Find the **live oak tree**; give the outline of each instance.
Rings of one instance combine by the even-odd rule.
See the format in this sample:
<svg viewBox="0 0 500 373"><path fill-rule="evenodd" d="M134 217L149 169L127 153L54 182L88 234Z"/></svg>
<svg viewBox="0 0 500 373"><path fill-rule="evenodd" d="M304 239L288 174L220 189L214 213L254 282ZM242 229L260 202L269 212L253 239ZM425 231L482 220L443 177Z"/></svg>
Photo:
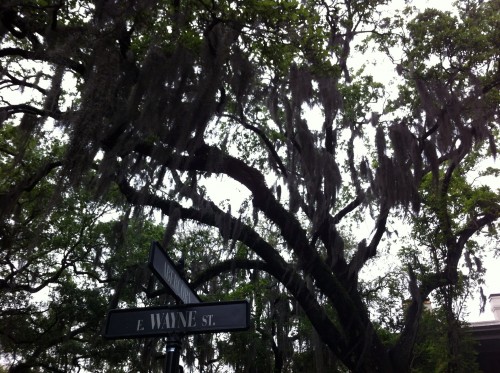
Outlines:
<svg viewBox="0 0 500 373"><path fill-rule="evenodd" d="M442 132L436 134L436 154L425 154L430 162L431 172L424 176L420 185L421 211L412 221L414 225L413 237L417 247L417 253L411 253L408 265L411 273L415 266L419 266L418 275L423 287L426 283L435 291L436 300L440 300L447 327L446 358L445 371L471 371L459 358L465 355L462 342L464 338L453 304L457 299L466 294L471 283L481 283L481 274L484 270L480 257L490 241L494 246L496 232L495 225L491 223L498 214L499 201L498 192L482 185L475 185L470 175L483 175L497 172L493 169L472 172L475 165L483 160L484 151L495 157L498 134L495 124L498 119L498 57L498 17L492 15L499 7L498 2L490 2L481 6L472 2L458 4L458 18L449 13L428 9L408 24L408 34L402 36L408 48L398 68L400 75L415 75L414 84L423 115L422 120L428 122L430 118L440 117L436 123ZM492 122L485 121L486 129L484 134L490 146L482 148L473 143L479 123L478 117L487 116L490 109ZM466 261L467 275L456 269L462 255ZM481 239L475 239L480 235L477 229L483 221L488 227ZM438 167L432 159L442 161L444 150L455 148ZM472 138L452 135L461 132L467 128ZM444 108L436 105L437 99L448 103ZM411 90L403 89L400 95L412 94ZM417 112L413 111L413 115L420 116Z"/></svg>
<svg viewBox="0 0 500 373"><path fill-rule="evenodd" d="M85 363L89 369L146 369L155 358L146 348L151 341L128 343L128 351L142 343L142 360L124 362L123 368L110 358L100 366L95 355L75 352L73 362L56 361L64 341L99 343L92 351L110 351L110 345L96 339L96 321L78 304L79 312L64 317L64 303L77 293L79 303L97 302L94 309L103 309L106 294L114 304L132 304L135 293L125 294L135 263L144 261L143 242L120 240L124 235L100 232L114 225L120 233L133 216L140 224L148 210L169 218L162 234L155 229L141 233L168 244L180 239L182 225L192 221L191 229L218 233L219 243L190 253L191 245L183 249L189 275L206 299L231 275L243 295L253 299L253 316L263 304L274 314L252 330L272 348L274 371L286 370L282 358L291 355L301 337L312 347L317 372L333 363L352 371L404 372L410 369L425 299L434 291L456 285L460 278L459 263L472 237L489 228L493 235L500 208L497 194L487 189L481 198L456 199L454 183L468 168L465 162L472 153L495 157L500 97L498 1L464 2L455 14L429 10L413 16L386 18L387 1L153 1L38 1L5 1L0 5L1 69L1 200L2 302L33 325L49 324L32 328L33 337L28 341L9 334L9 326L2 325L2 345L9 341L17 369L36 367L63 371ZM399 333L388 338L369 317L367 292L359 276L369 262L391 260L381 249L392 220L402 216L417 227L422 218L430 219L436 234L417 250L437 258L433 268L418 266L417 257L407 265L409 302ZM374 45L389 54L401 82L398 92L384 107L384 86L362 69L353 70L356 45L366 52ZM220 205L209 184L228 180L241 184L249 195L240 206ZM26 296L42 285L62 296L53 301L54 316L30 312L33 300ZM106 226L98 213L108 208L124 218ZM370 231L348 232L347 222L371 221ZM113 283L101 291L80 285L89 279ZM43 350L22 350L35 340L44 340ZM197 359L209 362L214 351L198 351ZM77 340L72 336L83 326L90 336ZM244 370L228 354L224 361ZM138 291L145 278L135 272ZM264 279L270 289L255 291ZM253 288L243 289L249 275ZM59 221L76 217L77 224ZM2 320L14 320L4 311ZM55 360L42 357L47 351ZM52 234L57 244L44 235Z"/></svg>
<svg viewBox="0 0 500 373"><path fill-rule="evenodd" d="M141 366L145 363L135 356L123 357L129 351L144 348L136 342L111 345L99 338L104 316L111 303L115 306L120 302L135 305L140 298L136 295L137 279L144 273L141 267L151 237L162 232L142 218L138 220L132 216L114 221L102 221L110 211L116 212L116 199L108 198L107 203L92 201L84 189L65 189L64 196L49 212L44 208L53 203L52 199L57 181L49 173L36 182L17 199L13 219L2 224L2 263L0 327L3 362L9 362L11 372L42 371L68 371L82 368L98 371L123 371L124 367ZM50 151L40 146L35 153L30 145L26 150L23 164L17 166L15 172L21 180L30 174L30 167L36 167L42 154L50 158ZM4 162L0 168L2 180L16 181L10 162ZM13 149L12 144L20 140L9 136L4 131L5 149ZM127 252L123 250L122 240L127 241Z"/></svg>

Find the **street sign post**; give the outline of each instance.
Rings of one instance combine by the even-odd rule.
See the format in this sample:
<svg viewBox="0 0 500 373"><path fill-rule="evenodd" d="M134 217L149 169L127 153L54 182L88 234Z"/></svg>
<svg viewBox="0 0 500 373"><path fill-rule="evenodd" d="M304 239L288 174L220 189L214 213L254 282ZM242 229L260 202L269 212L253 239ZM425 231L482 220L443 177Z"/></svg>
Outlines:
<svg viewBox="0 0 500 373"><path fill-rule="evenodd" d="M148 265L153 272L163 284L165 286L170 289L175 297L180 301L186 304L200 303L200 300L184 278L178 271L173 261L169 258L167 254L161 247L158 242L152 242Z"/></svg>
<svg viewBox="0 0 500 373"><path fill-rule="evenodd" d="M123 339L136 338L167 337L167 346L165 358L165 373L177 373L179 369L179 361L182 336L188 334L223 332L242 330L248 329L250 325L250 316L249 305L247 301L242 301L203 303L192 289L186 280L179 272L175 264L157 242L152 242L148 264L154 274L166 288L170 290L177 301L185 304L174 306L164 306L109 310L103 335L106 339ZM146 294L151 294L148 289Z"/></svg>
<svg viewBox="0 0 500 373"><path fill-rule="evenodd" d="M167 307L163 306L143 308L119 309L109 311L103 337L110 339L139 338L168 336L174 334L191 334L221 332L249 329L249 305L247 301L233 301L231 302L223 302L192 304Z"/></svg>
<svg viewBox="0 0 500 373"><path fill-rule="evenodd" d="M183 371L179 365L181 345L181 338L177 335L174 335L167 337L166 344L165 369L164 371L168 373L178 373Z"/></svg>

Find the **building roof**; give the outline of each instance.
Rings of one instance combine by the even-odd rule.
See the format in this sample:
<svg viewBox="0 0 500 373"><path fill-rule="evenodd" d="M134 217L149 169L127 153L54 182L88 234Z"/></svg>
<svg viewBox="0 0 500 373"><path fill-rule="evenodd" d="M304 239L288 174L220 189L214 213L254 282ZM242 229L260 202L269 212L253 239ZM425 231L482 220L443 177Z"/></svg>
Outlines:
<svg viewBox="0 0 500 373"><path fill-rule="evenodd" d="M474 322L469 325L472 336L478 343L476 349L478 353L477 360L482 371L486 373L494 373L499 371L500 363L500 320L495 320L491 321Z"/></svg>

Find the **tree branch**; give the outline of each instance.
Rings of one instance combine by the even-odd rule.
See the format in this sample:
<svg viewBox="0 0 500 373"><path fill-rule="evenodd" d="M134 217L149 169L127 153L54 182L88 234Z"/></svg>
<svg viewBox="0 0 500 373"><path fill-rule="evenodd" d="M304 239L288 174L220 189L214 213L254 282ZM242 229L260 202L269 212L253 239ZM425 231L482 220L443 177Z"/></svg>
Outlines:
<svg viewBox="0 0 500 373"><path fill-rule="evenodd" d="M206 269L202 272L198 274L191 284L195 288L199 287L204 283L208 281L212 278L220 275L225 272L231 271L237 269L256 269L263 270L266 272L271 273L271 267L265 262L260 260L240 259L234 258L236 259L231 259L220 262Z"/></svg>
<svg viewBox="0 0 500 373"><path fill-rule="evenodd" d="M325 343L334 351L338 352L346 348L344 339L315 298L307 288L306 284L294 268L288 265L275 249L264 240L250 227L238 221L234 217L230 217L231 225L232 239L238 239L263 259L267 263L270 274L280 281L301 305ZM220 214L227 215L221 211L206 209L202 211L191 208L185 208L175 201L167 201L155 195L135 190L122 179L117 183L122 193L130 203L143 206L151 206L159 209L168 216L175 209L180 210L180 218L193 220L210 226L220 228L217 222L218 218L224 218ZM240 225L239 229L233 229L236 224Z"/></svg>
<svg viewBox="0 0 500 373"><path fill-rule="evenodd" d="M55 119L60 119L62 114L58 111L51 111L37 108L33 106L26 104L18 104L16 105L11 105L0 107L0 112L5 112L8 117L18 113L24 113L33 115L37 115L43 117L51 117Z"/></svg>
<svg viewBox="0 0 500 373"><path fill-rule="evenodd" d="M24 58L28 60L41 61L49 62L55 64L64 66L77 73L82 76L85 75L86 70L84 65L80 63L74 61L69 58L63 56L57 55L49 55L48 53L28 51L20 48L12 47L0 49L0 57L12 56L16 56Z"/></svg>
<svg viewBox="0 0 500 373"><path fill-rule="evenodd" d="M195 152L189 156L180 156L165 152L154 151L151 145L142 144L142 151L148 151L143 155L149 155L159 163L182 171L204 171L225 174L247 187L253 195L253 205L260 210L280 229L282 236L298 257L300 268L313 277L317 286L321 291L332 303L337 310L342 323L349 329L345 332L356 346L349 352L354 354L354 348L363 348L359 338L365 338L367 325L371 328L371 323L365 311L365 306L356 290L355 282L348 278L347 265L344 258L338 258L335 269L335 275L315 250L310 246L306 233L294 215L286 210L277 200L266 185L264 176L256 169L238 159L228 155L216 148L205 144L199 146ZM329 244L343 244L334 224L324 224L321 234L322 240ZM192 209L183 209L183 218L190 218L214 226L218 226L205 217L196 216L200 213ZM173 201L164 201L165 207L161 209L167 214L170 208L182 208ZM271 264L263 251L257 252L260 247L248 245L265 260ZM382 350L383 347L381 341L375 335L372 343ZM142 205L151 199L156 200L156 196L142 196ZM131 191L120 182L123 194L127 195ZM283 266L287 266L280 256L276 254ZM275 277L281 280L276 273L272 273ZM276 251L270 247L271 253ZM330 217L327 222L332 222Z"/></svg>
<svg viewBox="0 0 500 373"><path fill-rule="evenodd" d="M283 176L286 178L288 177L288 172L272 143L261 129L248 123L244 117L244 114L241 114L241 119L239 122L246 128L257 134L261 139L264 143L271 154L272 158L276 163ZM229 115L227 116L233 119L238 120L234 115Z"/></svg>

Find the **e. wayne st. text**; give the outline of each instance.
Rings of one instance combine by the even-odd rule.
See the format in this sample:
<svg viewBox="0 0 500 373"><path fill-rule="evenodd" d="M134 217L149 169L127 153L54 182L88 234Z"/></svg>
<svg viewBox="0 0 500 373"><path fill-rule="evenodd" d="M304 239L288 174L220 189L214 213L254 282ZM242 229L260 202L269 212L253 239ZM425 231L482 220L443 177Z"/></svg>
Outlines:
<svg viewBox="0 0 500 373"><path fill-rule="evenodd" d="M138 319L136 331L143 331L147 328L153 330L161 330L183 328L195 328L198 326L206 327L215 326L212 314L205 314L197 316L197 311L189 311L185 312L179 311L175 311L171 312L163 312L151 313L149 322L144 323L145 319Z"/></svg>

